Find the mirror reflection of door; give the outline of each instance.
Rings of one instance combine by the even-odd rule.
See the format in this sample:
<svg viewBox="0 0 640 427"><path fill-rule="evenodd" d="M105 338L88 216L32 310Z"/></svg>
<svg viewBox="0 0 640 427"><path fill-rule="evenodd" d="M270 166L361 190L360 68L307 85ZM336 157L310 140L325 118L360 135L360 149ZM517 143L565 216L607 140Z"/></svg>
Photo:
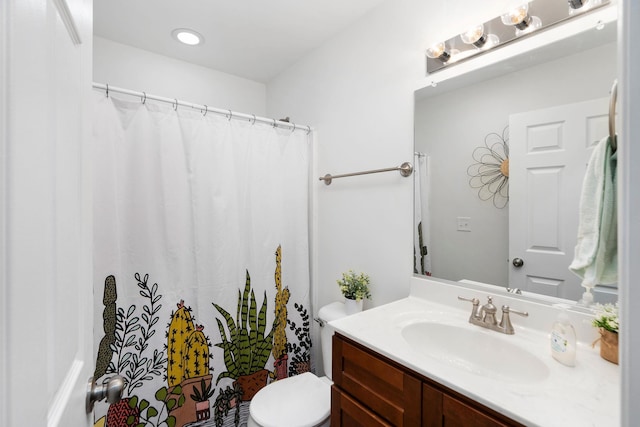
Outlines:
<svg viewBox="0 0 640 427"><path fill-rule="evenodd" d="M584 173L594 145L608 135L608 98L594 100L511 115L509 120L510 132L510 143L509 276L510 285L527 291L574 300L578 300L582 294L581 280L567 268L573 260L577 237L579 204ZM518 267L519 262L512 262L517 258L523 259L522 265Z"/></svg>

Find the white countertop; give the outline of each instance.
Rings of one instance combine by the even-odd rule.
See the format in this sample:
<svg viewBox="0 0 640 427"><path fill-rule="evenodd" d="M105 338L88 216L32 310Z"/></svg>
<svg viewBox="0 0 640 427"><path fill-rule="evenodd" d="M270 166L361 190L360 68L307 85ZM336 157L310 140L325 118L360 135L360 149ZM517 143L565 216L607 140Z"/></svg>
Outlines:
<svg viewBox="0 0 640 427"><path fill-rule="evenodd" d="M469 303L455 301L447 305L424 298L424 292L412 290L412 296L331 322L336 331L401 364L408 368L528 426L596 426L609 427L620 425L620 392L619 367L601 358L598 347L593 348L584 341L578 343L576 367L567 367L554 360L550 354L549 333L531 326L548 322L527 321L517 316L511 316L516 331L515 335L507 335L469 324L468 319L472 308ZM445 323L502 339L536 356L548 368L548 375L540 380L522 382L497 379L466 370L421 352L410 345L403 337L401 332L403 327L420 321L432 321ZM535 304L528 306L526 302L511 303L513 309L528 310L531 317L540 316L549 307L536 311ZM495 358L509 357L496 350ZM463 290L456 293L467 297L471 296ZM469 354L473 354L474 348L468 348ZM498 300L493 303L499 307Z"/></svg>

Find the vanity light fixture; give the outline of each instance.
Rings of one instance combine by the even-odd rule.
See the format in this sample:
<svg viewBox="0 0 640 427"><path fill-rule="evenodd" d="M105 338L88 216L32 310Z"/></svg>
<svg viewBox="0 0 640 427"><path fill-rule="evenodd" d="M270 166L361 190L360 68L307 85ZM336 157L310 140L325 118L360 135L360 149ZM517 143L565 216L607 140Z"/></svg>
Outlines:
<svg viewBox="0 0 640 427"><path fill-rule="evenodd" d="M462 41L466 44L472 45L479 49L488 49L498 44L500 39L494 34L486 34L485 29L483 23L470 29L465 32L460 34Z"/></svg>
<svg viewBox="0 0 640 427"><path fill-rule="evenodd" d="M509 11L501 16L502 23L509 26L514 26L516 29L516 36L520 36L531 32L542 27L542 22L539 17L529 15L529 6L527 2Z"/></svg>
<svg viewBox="0 0 640 427"><path fill-rule="evenodd" d="M440 42L433 45L426 50L427 57L437 59L444 63L448 62L451 58L451 54L446 48L445 43Z"/></svg>
<svg viewBox="0 0 640 427"><path fill-rule="evenodd" d="M172 31L172 36L177 40L182 43L190 46L194 46L202 44L205 41L202 35L191 29L180 28Z"/></svg>
<svg viewBox="0 0 640 427"><path fill-rule="evenodd" d="M547 29L578 16L588 14L598 9L611 5L614 0L514 0L513 5L521 4L505 13L471 28L446 40L442 40L426 49L426 63L427 75L451 67L458 63L517 41L522 38L539 29Z"/></svg>

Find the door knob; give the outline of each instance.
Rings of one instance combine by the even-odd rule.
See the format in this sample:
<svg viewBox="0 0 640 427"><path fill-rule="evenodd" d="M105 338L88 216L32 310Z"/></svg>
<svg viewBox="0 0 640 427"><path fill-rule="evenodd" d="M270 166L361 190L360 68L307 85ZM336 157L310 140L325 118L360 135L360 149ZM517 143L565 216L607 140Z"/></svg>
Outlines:
<svg viewBox="0 0 640 427"><path fill-rule="evenodd" d="M524 261L520 258L514 258L512 262L513 266L517 268L519 268L523 266L524 265Z"/></svg>
<svg viewBox="0 0 640 427"><path fill-rule="evenodd" d="M94 403L102 400L106 398L106 401L110 404L119 402L121 400L124 388L125 382L124 378L119 375L114 375L105 382L99 385L95 382L93 377L89 378L87 386L87 392L85 404L87 413L93 412Z"/></svg>

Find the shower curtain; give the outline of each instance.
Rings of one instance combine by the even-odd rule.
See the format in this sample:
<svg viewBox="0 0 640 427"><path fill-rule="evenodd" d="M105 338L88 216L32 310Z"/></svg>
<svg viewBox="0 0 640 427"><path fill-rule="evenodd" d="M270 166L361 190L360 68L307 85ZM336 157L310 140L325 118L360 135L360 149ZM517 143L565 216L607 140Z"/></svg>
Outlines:
<svg viewBox="0 0 640 427"><path fill-rule="evenodd" d="M254 394L270 382L310 370L310 333L308 219L308 190L309 138L305 132L279 129L269 125L236 120L180 107L96 95L94 130L94 255L96 379L99 383L118 373L126 382L123 401L113 405L97 404L93 419L97 426L235 426L246 424L249 403Z"/></svg>
<svg viewBox="0 0 640 427"><path fill-rule="evenodd" d="M430 192L429 183L429 156L421 153L414 154L415 161L414 172L414 274L431 276L430 233L429 196Z"/></svg>

